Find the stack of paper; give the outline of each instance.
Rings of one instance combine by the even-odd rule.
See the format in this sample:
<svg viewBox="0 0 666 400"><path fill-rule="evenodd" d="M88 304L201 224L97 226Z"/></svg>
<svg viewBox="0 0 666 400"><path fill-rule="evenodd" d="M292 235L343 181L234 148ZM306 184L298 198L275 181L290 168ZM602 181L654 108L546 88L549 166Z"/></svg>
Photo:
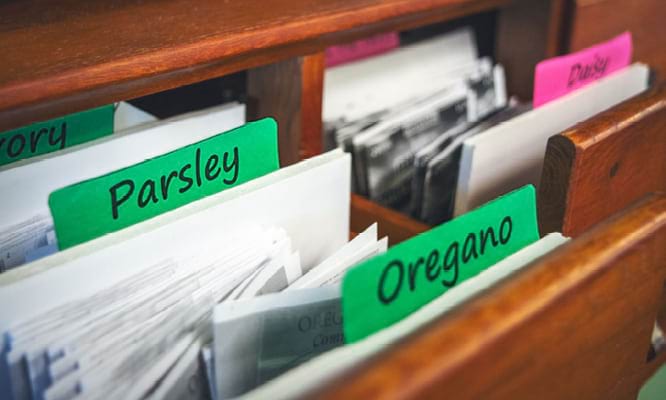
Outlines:
<svg viewBox="0 0 666 400"><path fill-rule="evenodd" d="M26 262L57 251L57 243L52 235L53 224L48 205L48 197L51 192L62 187L132 165L244 124L244 105L231 104L141 126L60 152L48 154L28 163L6 168L0 171L0 192L4 193L2 213L0 220L0 272L20 265ZM130 107L121 103L122 110ZM136 121L136 117L127 117Z"/></svg>
<svg viewBox="0 0 666 400"><path fill-rule="evenodd" d="M351 267L363 261L373 257L386 251L388 244L388 239L386 236L379 241L377 237L377 224L373 224L362 233L357 236L351 241L324 261L310 270L303 276L290 285L288 290L320 287L326 285L336 284L340 282L345 272Z"/></svg>
<svg viewBox="0 0 666 400"><path fill-rule="evenodd" d="M442 153L449 152L453 141L477 123L506 106L507 100L503 67L493 66L490 58L478 59L473 32L469 29L463 29L379 56L327 71L324 103L324 120L330 140L353 155L354 175L354 191L377 202L430 223L438 223L450 218L452 212L438 213L422 213L422 209L431 206L425 204L426 169L428 162ZM453 204L451 182L430 179L427 185L434 186ZM435 50L444 44L448 46L446 52ZM419 63L413 62L418 54Z"/></svg>
<svg viewBox="0 0 666 400"><path fill-rule="evenodd" d="M529 104L519 104L515 101L511 101L508 107L485 119L475 124L469 130L453 128L451 134L443 135L447 141L445 146L437 152L430 152L428 146L416 153L414 177L412 181L412 215L417 218L429 224L436 224L449 219L453 216L456 187L458 177L462 144L468 139L504 121L515 117L530 109Z"/></svg>
<svg viewBox="0 0 666 400"><path fill-rule="evenodd" d="M140 398L149 395L187 392L175 370L187 375L192 372L192 355L211 336L210 319L212 307L221 300L233 301L282 290L306 272L323 262L348 242L350 156L336 151L300 163L182 207L134 226L64 251L5 274L0 278L0 305L0 329L3 333L1 369L1 393L14 399L37 398L109 397ZM373 248L367 234L357 240L364 246L348 250L349 257L368 257L387 243L374 241ZM301 222L305 214L310 223L327 228L315 232ZM336 264L326 279L342 272Z"/></svg>
<svg viewBox="0 0 666 400"><path fill-rule="evenodd" d="M449 71L463 65L474 63L478 57L473 31L469 29L461 29L450 34L428 40L415 45L402 47L388 53L332 68L326 70L324 84L323 117L326 124L341 124L353 122L394 107L421 96L425 93L431 93L447 88L457 77L449 76Z"/></svg>
<svg viewBox="0 0 666 400"><path fill-rule="evenodd" d="M528 266L535 260L562 245L568 240L557 233L552 233L492 266L477 276L458 285L401 321L361 341L339 347L323 354L289 371L277 378L239 397L245 399L290 399L304 397L321 386L334 380L346 371L357 366L420 329L434 320L502 280ZM276 303L286 300L287 292L269 296ZM219 399L223 399L224 392L218 389Z"/></svg>
<svg viewBox="0 0 666 400"><path fill-rule="evenodd" d="M131 391L147 392L157 379L136 379L133 385L127 385L128 380L149 375L148 371L164 360L180 354L171 354L171 350L179 341L187 339L191 342L206 332L208 315L213 305L229 295L235 286L272 264L280 264L284 276L289 260L283 256L290 252L284 231L267 230L248 233L244 237L229 241L229 246L221 249L215 257L195 256L180 260L166 260L145 269L136 275L89 296L41 313L8 328L5 333L9 350L6 355L14 398L25 398L26 392L34 397L50 399L70 398L80 394L91 396L96 393L112 397L132 397ZM275 292L282 288L275 285Z"/></svg>
<svg viewBox="0 0 666 400"><path fill-rule="evenodd" d="M477 56L472 31L464 29L422 43L327 70L324 118L338 149L278 170L276 131L261 129L262 121L245 125L246 130L217 135L244 123L244 107L235 103L159 122L124 103L118 105L116 128L134 126L116 135L0 169L0 190L4 195L0 227L0 273L0 315L0 398L14 400L236 398L291 398L304 396L495 284L568 241L558 233L539 238L534 185L538 184L546 139L560 131L646 89L648 68L638 63L534 110L507 99L503 68ZM348 241L352 176L355 191L434 225L452 218L454 213L464 214L388 250L386 238L378 238L376 223ZM129 181L124 202L134 190L136 177L141 187L119 215L118 182ZM216 151L230 143L236 168L226 169L228 151L200 156L205 143ZM270 135L265 143L249 133ZM234 177L227 185L223 171Z"/></svg>
<svg viewBox="0 0 666 400"><path fill-rule="evenodd" d="M464 141L461 155L459 176L457 182L455 205L455 215L460 215L500 195L526 184L538 186L541 176L542 166L548 138L629 98L645 90L648 84L649 70L647 66L640 64L635 64L611 75L531 111L509 120Z"/></svg>
<svg viewBox="0 0 666 400"><path fill-rule="evenodd" d="M292 398L301 396L405 337L441 315L526 266L568 240L557 233L538 239L534 188L528 186L493 201L464 217L458 218L394 247L386 253L347 269L341 289L338 285L311 288L293 285L283 292L240 302L224 302L215 308L213 320L214 344L206 359L215 361L207 370L215 379L211 389L220 400L245 395L260 398L270 393L272 398ZM341 250L332 255L331 259L341 258L346 252ZM346 247L350 250L360 245L350 242ZM375 231L369 230L364 235L371 236Z"/></svg>
<svg viewBox="0 0 666 400"><path fill-rule="evenodd" d="M269 295L242 302L225 302L216 307L213 321L214 325L214 379L218 399L226 399L240 395L325 352L343 345L342 318L340 303L340 289L337 284L313 289L305 289L286 292L279 295Z"/></svg>
<svg viewBox="0 0 666 400"><path fill-rule="evenodd" d="M386 251L387 237L377 241L377 227L375 223L365 231L286 288L285 293L279 296L266 296L240 301L225 301L215 308L213 321L214 343L212 349L205 350L211 354L209 361L210 381L214 383L212 392L217 393L220 399L231 397L244 393L316 356L343 344L339 284L346 271L359 263Z"/></svg>

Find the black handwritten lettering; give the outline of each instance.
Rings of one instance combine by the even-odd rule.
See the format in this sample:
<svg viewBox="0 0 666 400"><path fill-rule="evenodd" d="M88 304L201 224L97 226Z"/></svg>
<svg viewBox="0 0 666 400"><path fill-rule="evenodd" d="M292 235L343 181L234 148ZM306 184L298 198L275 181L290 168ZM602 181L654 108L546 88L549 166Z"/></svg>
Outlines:
<svg viewBox="0 0 666 400"><path fill-rule="evenodd" d="M233 159L231 165L228 165L227 162L228 153L225 153L223 159L223 168L225 172L230 172L233 168L233 177L230 179L223 179L224 183L231 184L235 183L238 177L239 171L239 165L238 148L234 146L233 153Z"/></svg>
<svg viewBox="0 0 666 400"><path fill-rule="evenodd" d="M411 292L417 291L419 284L439 280L442 285L448 288L455 286L458 282L460 275L460 269L487 252L499 246L508 244L511 240L513 228L513 222L510 216L506 216L501 219L498 227L489 227L465 234L464 242L454 241L450 242L444 253L437 249L431 249L426 257L417 255L414 261L401 260L395 259L386 264L379 277L377 291L378 299L382 304L387 305L399 298L402 291L407 289ZM405 277L405 265L407 265L408 289L403 287L403 281ZM425 280L419 281L419 274L425 275Z"/></svg>
<svg viewBox="0 0 666 400"><path fill-rule="evenodd" d="M415 264L410 263L408 266L409 278L409 282L410 290L414 292L415 286L416 273L417 271L419 266L423 264L425 262L424 261L423 257L419 257Z"/></svg>
<svg viewBox="0 0 666 400"><path fill-rule="evenodd" d="M598 79L605 75L610 59L609 57L602 57L598 55L594 55L594 59L591 63L587 64L576 63L571 67L567 83L567 87L570 88L577 84Z"/></svg>
<svg viewBox="0 0 666 400"><path fill-rule="evenodd" d="M190 169L191 168L191 164L187 164L181 168L179 175L179 180L184 183L185 183L185 186L181 187L179 190L180 193L184 193L188 191L192 186L194 182L192 178L188 176L185 175L186 171Z"/></svg>
<svg viewBox="0 0 666 400"><path fill-rule="evenodd" d="M67 123L63 122L61 126L60 134L57 136L54 135L56 128L54 127L51 128L49 136L49 144L53 146L60 145L59 149L63 149L66 145Z"/></svg>
<svg viewBox="0 0 666 400"><path fill-rule="evenodd" d="M162 176L161 179L161 188L162 198L167 201L168 195L168 190L172 179L178 177L178 173L175 171L171 171L168 176Z"/></svg>
<svg viewBox="0 0 666 400"><path fill-rule="evenodd" d="M155 191L155 183L152 179L147 179L143 184L140 189L138 197L138 207L143 208L147 206L150 202L157 203L158 201ZM147 190L147 196L145 195Z"/></svg>
<svg viewBox="0 0 666 400"><path fill-rule="evenodd" d="M512 220L510 216L505 216L507 217L504 217L500 225L500 241L503 245L507 244L511 237L512 229ZM505 231L505 227L509 227L506 229L506 233Z"/></svg>
<svg viewBox="0 0 666 400"><path fill-rule="evenodd" d="M109 189L111 198L111 202L112 214L113 220L118 219L118 210L121 204L128 200L134 190L134 182L129 179L125 179L114 185ZM127 190L123 196L119 199L117 195L117 190L123 186L127 186Z"/></svg>
<svg viewBox="0 0 666 400"><path fill-rule="evenodd" d="M24 150L26 143L26 138L22 135L17 135L12 137L9 141L8 148L8 153L9 157L14 158L20 155ZM18 142L19 144L17 148L14 144Z"/></svg>
<svg viewBox="0 0 666 400"><path fill-rule="evenodd" d="M496 240L495 233L492 227L488 227L485 231L483 230L480 231L480 253L482 256L485 252L486 246L487 241L490 236L491 240L492 247L496 247L498 245L498 241Z"/></svg>
<svg viewBox="0 0 666 400"><path fill-rule="evenodd" d="M57 126L45 127L28 132L26 131L4 135L5 137L0 138L0 150L5 144L6 146L3 150L6 154L8 158L21 158L41 153L45 151L40 151L40 143L46 144L51 147L57 150L65 148L66 144L67 125L64 121L59 130ZM45 146L41 146L43 150Z"/></svg>
<svg viewBox="0 0 666 400"><path fill-rule="evenodd" d="M110 187L112 218L117 219L120 215L120 206L131 199L140 208L144 208L162 201L167 201L175 197L174 194L185 194L193 188L201 187L207 183L221 180L224 184L229 185L236 183L239 175L239 149L234 146L232 155L230 151L220 154L214 154L204 157L201 148L197 148L194 153L195 160L165 173L158 177L145 179L139 182L132 180L124 180ZM123 186L129 187L128 181L131 183L131 190L126 190L121 197L118 191ZM138 193L133 192L135 187L139 188Z"/></svg>
<svg viewBox="0 0 666 400"><path fill-rule="evenodd" d="M218 166L219 157L214 154L206 161L205 172L205 176L207 180L211 181L217 178L221 172L221 170ZM216 171L213 173L211 172Z"/></svg>
<svg viewBox="0 0 666 400"><path fill-rule="evenodd" d="M438 266L439 256L439 250L433 249L429 255L426 262L426 276L429 281L434 281L439 276L440 270Z"/></svg>
<svg viewBox="0 0 666 400"><path fill-rule="evenodd" d="M440 282L446 287L451 287L455 285L457 281L458 276L459 262L459 242L453 242L449 247L445 255L444 260L443 271L449 271L453 268L453 277L449 279L444 279Z"/></svg>
<svg viewBox="0 0 666 400"><path fill-rule="evenodd" d="M404 265L398 260L394 260L387 265L383 271L379 281L378 290L378 297L380 301L384 304L389 304L396 299L401 289L404 276ZM388 274L391 270L397 268L398 274L398 278L395 286L393 290L389 296L386 295L385 290L386 281Z"/></svg>
<svg viewBox="0 0 666 400"><path fill-rule="evenodd" d="M571 87L577 82L580 71L582 67L581 64L577 63L571 67L567 85L569 88Z"/></svg>
<svg viewBox="0 0 666 400"><path fill-rule="evenodd" d="M39 140L40 137L49 133L49 130L46 128L42 128L35 134L31 134L30 139L30 150L33 154L37 151L37 147ZM52 126L51 131L52 132L54 128Z"/></svg>
<svg viewBox="0 0 666 400"><path fill-rule="evenodd" d="M195 174L196 182L198 187L201 187L202 183L201 174L201 149L197 147L195 154Z"/></svg>
<svg viewBox="0 0 666 400"><path fill-rule="evenodd" d="M472 258L476 259L478 256L476 248L476 235L473 233L469 233L466 238L463 247L462 258L463 256L463 262L465 263L469 262Z"/></svg>

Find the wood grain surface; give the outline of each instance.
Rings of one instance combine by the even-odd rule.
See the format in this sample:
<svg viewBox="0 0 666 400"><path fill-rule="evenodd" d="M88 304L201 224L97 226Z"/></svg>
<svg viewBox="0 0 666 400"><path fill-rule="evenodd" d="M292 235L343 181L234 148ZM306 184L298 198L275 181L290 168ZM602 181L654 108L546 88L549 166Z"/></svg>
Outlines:
<svg viewBox="0 0 666 400"><path fill-rule="evenodd" d="M560 55L562 48L562 31L564 27L564 18L565 0L519 0L499 10L496 46L497 59L505 68L508 93L526 101L532 99L533 89L533 77L536 64L544 59Z"/></svg>
<svg viewBox="0 0 666 400"><path fill-rule="evenodd" d="M634 60L643 62L656 69L660 80L666 79L666 51L664 45L664 41L666 37L666 5L663 0L575 0L573 5L570 26L569 52L579 50L609 39L625 31L629 31L633 34L634 52Z"/></svg>
<svg viewBox="0 0 666 400"><path fill-rule="evenodd" d="M550 139L547 147L538 198L539 221L541 234L557 231L569 236L576 236L650 192L666 191L666 84L662 84L649 91L622 103Z"/></svg>
<svg viewBox="0 0 666 400"><path fill-rule="evenodd" d="M393 245L397 244L429 229L429 226L413 219L396 211L384 207L359 195L352 194L350 215L351 213L350 230L353 232L362 232L373 223L377 222L378 226L378 234L380 238L385 236L389 236L389 245Z"/></svg>
<svg viewBox="0 0 666 400"><path fill-rule="evenodd" d="M277 120L278 126L280 161L281 167L295 163L305 156L310 156L321 153L322 120L321 115L324 66L324 53L320 53L286 60L248 70L247 90L248 94L247 111L248 121L269 116Z"/></svg>
<svg viewBox="0 0 666 400"><path fill-rule="evenodd" d="M661 303L666 276L666 196L653 196L533 263L525 269L436 320L428 327L312 394L313 398L336 399L557 399L635 399L641 385L666 359L665 352L647 361L653 326L658 310L666 305Z"/></svg>
<svg viewBox="0 0 666 400"><path fill-rule="evenodd" d="M325 54L323 51L312 55L304 57L304 64L301 70L302 72L301 121L302 126L299 153L300 159L309 158L323 152L323 144L322 140L323 132L322 114L323 102L323 93L325 62Z"/></svg>
<svg viewBox="0 0 666 400"><path fill-rule="evenodd" d="M52 1L32 0L0 4L0 104L0 130L112 102L141 96L241 70L323 50L327 45L348 41L378 32L411 28L495 8L509 0L247 0L243 1L187 0Z"/></svg>

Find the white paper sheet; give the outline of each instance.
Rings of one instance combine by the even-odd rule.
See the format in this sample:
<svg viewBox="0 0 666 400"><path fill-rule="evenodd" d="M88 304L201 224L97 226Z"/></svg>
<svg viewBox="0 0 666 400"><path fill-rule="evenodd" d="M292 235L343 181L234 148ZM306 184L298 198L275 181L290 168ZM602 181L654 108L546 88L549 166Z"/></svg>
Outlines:
<svg viewBox="0 0 666 400"><path fill-rule="evenodd" d="M503 260L474 277L449 290L443 295L429 303L403 320L359 342L347 345L324 354L294 369L239 398L246 399L289 399L305 397L309 392L334 379L346 370L358 364L419 329L431 321L475 296L481 291L494 285L526 266L539 257L565 243L568 239L557 233L552 233Z"/></svg>
<svg viewBox="0 0 666 400"><path fill-rule="evenodd" d="M332 151L193 203L118 232L100 238L0 275L0 332L19 319L29 318L49 308L91 295L135 274L137 265L151 265L166 257L180 258L191 247L201 247L208 243L211 253L235 232L246 227L261 225L282 227L292 240L293 249L300 253L302 266L304 271L319 263L346 243L349 230L350 174L349 156L339 151Z"/></svg>
<svg viewBox="0 0 666 400"><path fill-rule="evenodd" d="M3 195L3 203L0 209L0 229L22 222L38 214L49 214L48 197L51 192L59 188L117 170L196 142L244 124L244 105L232 104L187 114L171 119L138 126L125 132L109 136L55 153L48 154L27 164L14 166L0 170L0 191Z"/></svg>
<svg viewBox="0 0 666 400"><path fill-rule="evenodd" d="M649 70L644 64L635 64L625 69L543 106L514 118L466 140L463 144L456 194L455 216L460 215L510 191L528 184L539 185L547 142L550 137L627 99L647 89Z"/></svg>
<svg viewBox="0 0 666 400"><path fill-rule="evenodd" d="M453 74L449 71L465 64L475 63L477 58L477 50L473 31L469 28L465 28L413 45L402 47L387 53L326 70L324 82L323 117L325 121L345 120L352 121L423 95L440 90L459 78L459 75Z"/></svg>

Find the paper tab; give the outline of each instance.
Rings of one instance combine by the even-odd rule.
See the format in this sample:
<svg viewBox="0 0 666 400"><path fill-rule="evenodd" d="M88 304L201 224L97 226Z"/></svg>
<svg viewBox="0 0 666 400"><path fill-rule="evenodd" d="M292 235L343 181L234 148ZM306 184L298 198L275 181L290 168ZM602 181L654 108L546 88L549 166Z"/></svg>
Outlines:
<svg viewBox="0 0 666 400"><path fill-rule="evenodd" d="M356 342L402 319L458 284L476 275L509 255L538 240L535 193L534 186L528 185L495 200L473 211L391 248L387 253L372 259L350 270L343 280L342 302L344 335L347 343Z"/></svg>
<svg viewBox="0 0 666 400"><path fill-rule="evenodd" d="M24 159L59 150L112 134L114 129L114 105L109 105L72 114L46 121L36 123L23 127L0 133L0 166Z"/></svg>
<svg viewBox="0 0 666 400"><path fill-rule="evenodd" d="M608 41L572 54L553 58L540 62L536 67L535 74L533 104L535 108L608 75L629 65L632 57L632 33L626 32Z"/></svg>
<svg viewBox="0 0 666 400"><path fill-rule="evenodd" d="M194 201L248 181L278 169L277 126L273 119L263 119L160 156L117 171L54 191L49 197L49 204L54 221L56 236L61 250L135 224Z"/></svg>
<svg viewBox="0 0 666 400"><path fill-rule="evenodd" d="M383 53L399 47L400 43L399 35L395 32L391 32L370 37L365 39L361 39L349 44L343 45L337 45L329 47L325 50L325 57L326 67L332 67Z"/></svg>

